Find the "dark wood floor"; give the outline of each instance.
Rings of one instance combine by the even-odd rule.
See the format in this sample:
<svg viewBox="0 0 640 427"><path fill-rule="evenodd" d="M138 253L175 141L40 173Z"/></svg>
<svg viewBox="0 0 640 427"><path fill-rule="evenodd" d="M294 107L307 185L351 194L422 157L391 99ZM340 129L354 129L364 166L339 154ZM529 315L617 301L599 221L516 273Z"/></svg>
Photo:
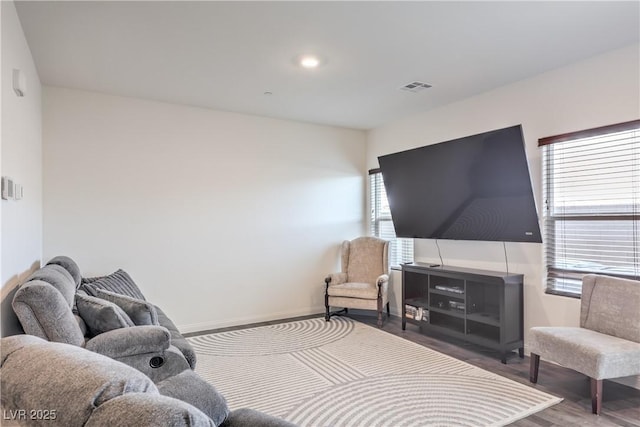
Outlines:
<svg viewBox="0 0 640 427"><path fill-rule="evenodd" d="M541 390L563 398L562 402L512 424L512 426L528 427L535 426L611 426L640 427L640 390L605 380L603 388L603 407L601 416L591 415L591 402L588 378L583 375L568 369L541 360L537 386L529 383L529 358L520 359L515 351L505 364L501 364L499 353L474 345L442 336L428 336L420 333L417 326L407 324L407 329L402 331L400 318L392 316L389 320L385 321L382 330L453 357L521 383L533 386ZM350 313L351 318L375 326L376 320L373 316ZM303 319L297 318L251 325L251 327ZM241 328L235 327L206 332L218 332ZM307 316L303 318L319 317Z"/></svg>

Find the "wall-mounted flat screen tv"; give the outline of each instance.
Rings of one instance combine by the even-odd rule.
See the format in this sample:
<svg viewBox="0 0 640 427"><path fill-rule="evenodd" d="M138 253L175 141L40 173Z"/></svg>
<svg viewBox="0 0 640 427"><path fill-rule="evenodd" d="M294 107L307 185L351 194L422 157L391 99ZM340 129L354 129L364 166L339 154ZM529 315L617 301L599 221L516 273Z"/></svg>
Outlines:
<svg viewBox="0 0 640 427"><path fill-rule="evenodd" d="M542 242L525 151L522 129L519 125L378 157L397 237L468 240L523 242Z"/></svg>

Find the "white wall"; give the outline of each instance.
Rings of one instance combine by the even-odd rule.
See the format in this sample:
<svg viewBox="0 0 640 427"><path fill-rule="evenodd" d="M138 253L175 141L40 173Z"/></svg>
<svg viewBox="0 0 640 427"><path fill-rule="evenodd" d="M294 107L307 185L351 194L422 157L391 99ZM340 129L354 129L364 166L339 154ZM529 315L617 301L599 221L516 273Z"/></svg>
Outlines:
<svg viewBox="0 0 640 427"><path fill-rule="evenodd" d="M522 123L532 181L540 218L542 218L541 151L537 146L538 138L637 119L640 114L639 54L640 46L634 45L491 91L463 101L397 121L369 132L367 146L367 168L378 167L377 156ZM525 331L534 326L547 325L577 326L579 322L579 300L545 294L542 245L527 243L506 243L510 271L525 274ZM445 264L505 271L505 260L502 242L471 242L438 240ZM417 261L440 262L434 240L416 240L415 252ZM397 314L400 310L401 278L396 271L393 275L393 302Z"/></svg>
<svg viewBox="0 0 640 427"><path fill-rule="evenodd" d="M41 84L13 2L3 0L0 4L1 12L1 116L2 120L1 133L1 175L10 177L23 186L24 198L18 201L4 200L0 201L1 221L1 262L0 283L2 287L2 336L15 332L16 319L10 308L12 293L18 283L39 266L42 253L42 144L41 111ZM21 98L16 96L12 88L12 69L20 69L26 77L26 96Z"/></svg>
<svg viewBox="0 0 640 427"><path fill-rule="evenodd" d="M67 89L45 87L43 105L44 159L44 259L63 253L77 260L85 276L108 274L120 267L129 272L149 299L161 306L184 332L323 312L323 277L339 267L339 243L364 233L365 177L365 132L97 94Z"/></svg>

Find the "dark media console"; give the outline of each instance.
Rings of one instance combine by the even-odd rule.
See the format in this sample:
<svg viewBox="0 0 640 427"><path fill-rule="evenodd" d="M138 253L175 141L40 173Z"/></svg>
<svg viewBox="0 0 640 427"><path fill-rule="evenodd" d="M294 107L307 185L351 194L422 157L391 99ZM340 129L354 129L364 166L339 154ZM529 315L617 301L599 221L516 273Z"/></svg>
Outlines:
<svg viewBox="0 0 640 427"><path fill-rule="evenodd" d="M520 358L524 357L523 324L523 275L457 267L437 266L421 263L411 263L402 265L402 329L406 329L406 323L419 325L421 332L437 332L500 351L502 363L506 363L507 354L513 350L518 349Z"/></svg>

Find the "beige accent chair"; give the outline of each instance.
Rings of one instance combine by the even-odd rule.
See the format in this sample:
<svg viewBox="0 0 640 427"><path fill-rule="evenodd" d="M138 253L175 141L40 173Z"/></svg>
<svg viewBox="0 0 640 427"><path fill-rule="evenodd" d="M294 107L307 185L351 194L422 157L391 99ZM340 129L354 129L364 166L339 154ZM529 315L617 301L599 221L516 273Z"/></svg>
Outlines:
<svg viewBox="0 0 640 427"><path fill-rule="evenodd" d="M600 415L602 404L602 387L603 379L640 375L640 281L597 275L586 275L583 279L581 302L580 327L535 327L530 330L529 348L531 353L530 370L530 382L537 383L540 357L544 358L584 374L590 378L591 385L592 413Z"/></svg>
<svg viewBox="0 0 640 427"><path fill-rule="evenodd" d="M360 237L350 241L343 241L341 249L341 272L331 274L325 278L325 303L326 311L325 320L330 321L331 316L349 312L348 308L371 310L376 310L378 314L377 325L382 327L382 307L386 304L387 318L389 315L388 288L389 273L388 254L389 242L375 237ZM330 312L330 307L343 307L341 311Z"/></svg>

